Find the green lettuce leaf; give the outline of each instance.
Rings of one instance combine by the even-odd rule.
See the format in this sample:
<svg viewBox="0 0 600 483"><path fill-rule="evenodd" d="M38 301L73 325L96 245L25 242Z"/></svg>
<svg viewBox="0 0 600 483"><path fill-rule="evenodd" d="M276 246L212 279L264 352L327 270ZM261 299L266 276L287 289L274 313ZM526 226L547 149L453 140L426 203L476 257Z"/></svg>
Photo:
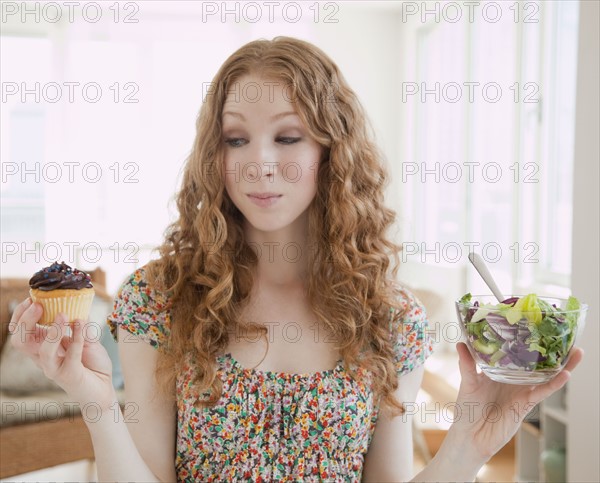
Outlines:
<svg viewBox="0 0 600 483"><path fill-rule="evenodd" d="M576 297L570 296L569 297L564 311L568 311L579 310L581 305L579 301Z"/></svg>
<svg viewBox="0 0 600 483"><path fill-rule="evenodd" d="M538 302L538 298L536 294L528 294L517 301L515 305L507 310L505 316L510 324L515 324L524 317L530 322L538 324L542 321L542 312Z"/></svg>

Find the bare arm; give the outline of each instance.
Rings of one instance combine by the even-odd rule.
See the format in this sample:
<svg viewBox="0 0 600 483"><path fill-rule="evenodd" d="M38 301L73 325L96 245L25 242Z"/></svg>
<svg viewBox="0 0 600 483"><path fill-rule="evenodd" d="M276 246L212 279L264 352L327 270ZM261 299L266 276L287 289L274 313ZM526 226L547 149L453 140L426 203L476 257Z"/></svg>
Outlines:
<svg viewBox="0 0 600 483"><path fill-rule="evenodd" d="M362 479L363 483L372 483L416 481L420 482L433 481L473 481L479 469L485 461L476 460L460 448L466 447L460 443L452 430L448 434L441 447L427 467L413 478L413 443L412 430L413 416L410 410L406 413L391 419L381 412L379 416L373 438L365 462ZM399 377L399 386L394 394L397 400L405 404L410 408L410 403L414 403L423 378L424 366L419 366L407 374Z"/></svg>
<svg viewBox="0 0 600 483"><path fill-rule="evenodd" d="M175 462L176 416L175 400L167 401L160 398L155 391L154 374L158 354L156 349L119 328L119 353L124 374L126 399L125 414L126 420L119 408L118 414L115 410L104 411L99 421L87 423L92 439L96 460L99 481L156 481L171 482L176 481ZM118 404L114 404L111 408L118 408Z"/></svg>
<svg viewBox="0 0 600 483"><path fill-rule="evenodd" d="M408 481L413 475L413 447L412 428L413 416L409 412L391 419L380 410L375 431L365 461L362 478L363 483ZM414 402L423 377L423 365L403 376L399 376L399 385L394 395L399 402L403 403Z"/></svg>
<svg viewBox="0 0 600 483"><path fill-rule="evenodd" d="M459 414L454 420L440 448L430 463L410 481L426 482L433 481L473 481L481 467L512 438L529 410L541 401L560 388L568 381L571 372L581 361L584 352L579 348L575 348L565 368L548 383L536 386L512 385L494 382L482 373L477 373L475 363L464 342L457 345L461 375L461 384L456 404ZM393 420L379 419L367 457L363 478L364 482L406 481L412 471L412 436L410 423L407 418L400 416ZM414 402L422 379L423 368L421 367L400 378L400 384L397 390L398 400L402 402ZM488 418L484 409L493 403L500 418Z"/></svg>

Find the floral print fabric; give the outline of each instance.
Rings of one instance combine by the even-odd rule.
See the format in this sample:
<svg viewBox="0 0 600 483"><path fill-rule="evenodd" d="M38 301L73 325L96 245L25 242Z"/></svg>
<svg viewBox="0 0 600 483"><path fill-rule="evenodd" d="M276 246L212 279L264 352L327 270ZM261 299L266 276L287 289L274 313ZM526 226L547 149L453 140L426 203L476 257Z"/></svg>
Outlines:
<svg viewBox="0 0 600 483"><path fill-rule="evenodd" d="M178 377L176 386L178 415L177 419L176 468L178 481L216 481L295 482L299 481L358 482L361 478L363 465L376 425L378 408L368 384L370 372L354 366L360 381L351 378L340 359L334 369L304 374L296 374L256 370L243 367L228 353L217 357L218 374L223 382L223 395L214 408L196 409L192 403L195 399L192 389L194 365L189 356L185 362L185 369ZM156 313L167 303L166 297L151 288L146 282L144 268L139 268L121 285L114 304L114 311L106 320L116 341L118 326L155 347L161 346L168 338L170 323L169 312ZM398 376L410 372L432 353L432 341L427 331L427 320L423 305L408 291L404 290L404 307L407 311L403 321L393 326L390 312L391 336L395 338L394 346L395 360Z"/></svg>

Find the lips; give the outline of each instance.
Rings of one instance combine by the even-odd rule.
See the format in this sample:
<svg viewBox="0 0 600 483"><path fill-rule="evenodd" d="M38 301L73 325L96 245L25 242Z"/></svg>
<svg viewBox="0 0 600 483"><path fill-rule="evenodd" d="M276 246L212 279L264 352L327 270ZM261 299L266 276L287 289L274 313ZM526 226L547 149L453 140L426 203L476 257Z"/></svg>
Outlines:
<svg viewBox="0 0 600 483"><path fill-rule="evenodd" d="M250 193L247 195L254 198L263 199L274 198L282 196L281 194L269 192L262 193L258 193L254 192L256 193Z"/></svg>
<svg viewBox="0 0 600 483"><path fill-rule="evenodd" d="M274 193L252 193L247 195L250 201L257 206L261 208L268 208L273 206L277 204L282 195Z"/></svg>

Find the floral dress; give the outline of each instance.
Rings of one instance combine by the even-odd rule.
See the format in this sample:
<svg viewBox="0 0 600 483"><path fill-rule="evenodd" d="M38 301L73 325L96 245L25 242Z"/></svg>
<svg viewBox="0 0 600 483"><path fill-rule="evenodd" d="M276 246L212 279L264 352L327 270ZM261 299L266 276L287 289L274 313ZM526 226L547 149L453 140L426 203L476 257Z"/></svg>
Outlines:
<svg viewBox="0 0 600 483"><path fill-rule="evenodd" d="M178 481L219 482L223 481L288 482L360 482L364 460L374 433L379 408L368 385L369 372L359 367L353 367L360 376L360 382L352 378L339 359L336 368L313 373L297 374L245 369L229 354L217 356L218 376L223 380L223 395L214 408L196 409L191 384L194 372L193 362L187 358L184 372L178 375L176 386L177 412L176 471ZM140 267L121 286L115 301L114 310L107 321L113 336L117 341L117 325L155 347L165 343L169 333L169 312L155 312L167 304L167 299L147 284L144 269ZM404 308L408 308L405 318L393 328L395 361L398 375L406 374L421 364L432 352L432 340L429 335L424 307L412 293L404 290Z"/></svg>

